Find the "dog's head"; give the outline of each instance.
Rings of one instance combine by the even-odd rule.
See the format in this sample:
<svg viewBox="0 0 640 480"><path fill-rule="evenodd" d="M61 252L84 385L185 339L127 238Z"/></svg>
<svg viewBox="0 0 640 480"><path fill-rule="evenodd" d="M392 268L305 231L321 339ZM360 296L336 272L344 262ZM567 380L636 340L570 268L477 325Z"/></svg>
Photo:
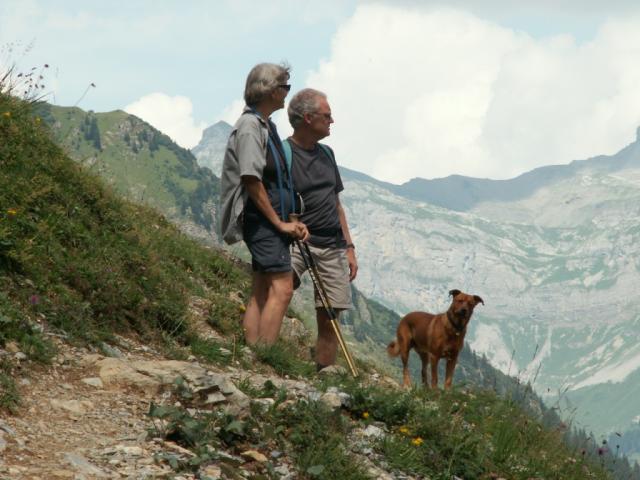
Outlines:
<svg viewBox="0 0 640 480"><path fill-rule="evenodd" d="M463 332L466 328L475 307L479 303L485 304L483 300L479 295L471 295L461 292L460 290L454 289L449 292L449 295L454 297L447 313L450 320L456 331Z"/></svg>

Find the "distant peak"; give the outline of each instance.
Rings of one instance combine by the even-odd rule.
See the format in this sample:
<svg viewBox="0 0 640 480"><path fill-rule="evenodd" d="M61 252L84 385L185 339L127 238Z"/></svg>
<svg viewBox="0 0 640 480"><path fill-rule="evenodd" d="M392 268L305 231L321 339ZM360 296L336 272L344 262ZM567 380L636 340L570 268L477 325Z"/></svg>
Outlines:
<svg viewBox="0 0 640 480"><path fill-rule="evenodd" d="M225 132L229 132L232 128L232 126L226 122L221 120L208 127L204 130L205 134L207 132L220 131Z"/></svg>

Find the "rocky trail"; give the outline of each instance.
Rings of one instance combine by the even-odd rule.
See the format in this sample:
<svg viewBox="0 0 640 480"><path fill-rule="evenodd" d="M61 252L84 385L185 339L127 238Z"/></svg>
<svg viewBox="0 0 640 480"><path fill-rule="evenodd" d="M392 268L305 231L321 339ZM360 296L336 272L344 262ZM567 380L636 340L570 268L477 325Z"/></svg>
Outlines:
<svg viewBox="0 0 640 480"><path fill-rule="evenodd" d="M157 478L188 479L247 478L263 470L268 461L279 479L298 478L292 461L282 452L247 450L239 455L220 451L216 452L234 466L231 472L215 462L200 468L197 473L177 474L167 460L170 456L188 460L193 453L172 442L153 434L155 424L147 414L151 404L175 404L176 400L172 393L177 378L182 378L197 396L203 408L224 408L235 414L246 414L250 402L262 402L266 408L273 403L273 399L251 399L235 386L244 380L259 389L268 379L278 387L285 387L291 402L301 398L320 400L337 409L348 400L347 395L334 389L320 393L308 382L242 370L235 366L220 367L200 364L192 357L187 361L168 360L152 348L124 338L118 338L118 347L105 347L107 356L69 345L56 338L58 353L52 365L42 366L27 362L21 366L17 380L21 396L21 405L15 415L5 414L0 418L0 480L113 479L140 479ZM367 428L354 431L354 445L360 445L362 463L367 465L373 478L409 478L404 476L396 477L376 467L368 457L372 455L371 442L382 434L382 429L371 425ZM9 344L0 353L24 361L24 357L14 344Z"/></svg>
<svg viewBox="0 0 640 480"><path fill-rule="evenodd" d="M172 471L170 466L156 463L154 456L164 450L180 450L177 445L154 440L147 441L147 431L152 425L147 415L151 400L162 401L162 390L174 379L162 378L162 366L165 361L150 348L132 345L125 353L113 348L114 357L105 357L58 342L59 353L51 366L25 368L19 381L22 399L22 404L15 416L6 415L0 422L0 479L8 479L157 478L167 477ZM140 372L134 369L135 365L147 366L147 371ZM178 365L186 362L169 362Z"/></svg>

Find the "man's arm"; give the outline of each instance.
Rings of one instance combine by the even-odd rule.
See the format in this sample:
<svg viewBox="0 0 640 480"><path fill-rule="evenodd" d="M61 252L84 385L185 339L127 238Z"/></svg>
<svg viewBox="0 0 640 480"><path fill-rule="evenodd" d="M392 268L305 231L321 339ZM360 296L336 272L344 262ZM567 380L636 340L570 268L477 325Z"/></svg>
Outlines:
<svg viewBox="0 0 640 480"><path fill-rule="evenodd" d="M339 196L337 196L336 205L337 210L344 238L350 247L347 247L346 254L350 271L350 281L352 281L356 278L358 267L355 252L350 234L345 212L340 201Z"/></svg>
<svg viewBox="0 0 640 480"><path fill-rule="evenodd" d="M309 235L307 228L302 222L283 222L273 208L269 200L268 195L261 180L254 176L245 175L241 177L244 186L249 196L256 206L275 227L280 232L305 241Z"/></svg>

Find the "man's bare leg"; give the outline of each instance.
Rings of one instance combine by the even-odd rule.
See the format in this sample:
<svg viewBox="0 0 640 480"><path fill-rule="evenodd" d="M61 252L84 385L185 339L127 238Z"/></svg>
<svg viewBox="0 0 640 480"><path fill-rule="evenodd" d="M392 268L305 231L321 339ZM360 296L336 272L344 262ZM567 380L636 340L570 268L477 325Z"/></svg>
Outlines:
<svg viewBox="0 0 640 480"><path fill-rule="evenodd" d="M329 316L324 308L318 308L316 311L316 315L318 330L318 335L316 345L316 364L319 369L335 364L337 353L338 341ZM340 311L336 310L338 317Z"/></svg>
<svg viewBox="0 0 640 480"><path fill-rule="evenodd" d="M251 294L243 319L243 327L246 344L253 345L258 341L259 335L259 327L261 315L266 301L268 289L266 280L263 278L264 274L257 272L253 272L252 279L252 287Z"/></svg>
<svg viewBox="0 0 640 480"><path fill-rule="evenodd" d="M293 281L291 272L280 272L278 273L266 274L268 291L266 301L262 309L259 328L259 340L265 344L270 345L276 342L278 338L283 319L293 294Z"/></svg>

